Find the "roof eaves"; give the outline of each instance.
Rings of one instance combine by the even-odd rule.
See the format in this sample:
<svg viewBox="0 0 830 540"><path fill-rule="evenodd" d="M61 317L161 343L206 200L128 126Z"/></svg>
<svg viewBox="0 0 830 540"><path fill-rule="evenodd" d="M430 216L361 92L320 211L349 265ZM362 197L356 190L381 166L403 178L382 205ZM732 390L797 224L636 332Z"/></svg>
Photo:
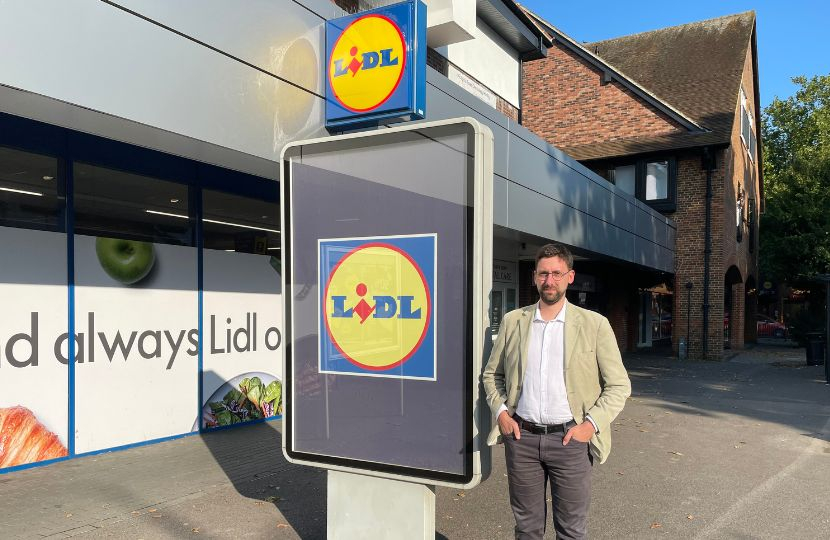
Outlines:
<svg viewBox="0 0 830 540"><path fill-rule="evenodd" d="M522 60L533 60L547 57L547 43L544 34L540 30L519 7L513 0L476 0L476 6L477 15L511 44L519 53Z"/></svg>
<svg viewBox="0 0 830 540"><path fill-rule="evenodd" d="M615 80L648 103L675 120L688 130L695 132L704 132L709 131L685 114L668 103L662 100L628 76L619 69L610 64L531 11L521 5L521 7L528 15L543 31L551 42L559 42L579 56L602 71L606 79Z"/></svg>

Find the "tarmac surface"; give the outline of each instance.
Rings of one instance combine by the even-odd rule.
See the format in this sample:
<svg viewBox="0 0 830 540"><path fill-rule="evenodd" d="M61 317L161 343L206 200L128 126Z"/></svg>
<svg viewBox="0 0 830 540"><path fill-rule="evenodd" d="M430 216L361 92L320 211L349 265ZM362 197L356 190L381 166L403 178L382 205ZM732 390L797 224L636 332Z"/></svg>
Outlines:
<svg viewBox="0 0 830 540"><path fill-rule="evenodd" d="M806 366L804 350L764 345L740 352L725 362L684 362L656 355L627 356L625 360L633 385L633 395L613 426L614 448L606 464L594 466L590 537L595 539L648 538L758 538L827 539L830 531L830 387L824 383L824 366ZM141 539L188 538L326 538L326 472L286 463L280 449L279 421L97 455L0 475L0 538L120 538ZM463 539L513 538L513 520L508 503L503 451L499 446L494 451L491 478L469 492L438 487L436 499L436 538ZM547 538L554 538L549 524Z"/></svg>

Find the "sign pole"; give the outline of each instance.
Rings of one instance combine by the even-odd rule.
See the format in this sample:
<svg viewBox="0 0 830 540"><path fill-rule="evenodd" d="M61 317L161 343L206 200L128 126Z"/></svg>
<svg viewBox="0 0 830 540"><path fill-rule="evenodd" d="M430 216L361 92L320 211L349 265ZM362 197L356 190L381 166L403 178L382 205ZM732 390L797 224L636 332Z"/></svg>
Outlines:
<svg viewBox="0 0 830 540"><path fill-rule="evenodd" d="M327 538L397 538L432 539L435 535L435 485L469 490L489 475L489 449L484 443L482 428L490 414L479 388L487 314L485 305L492 278L492 133L473 119L463 118L292 143L283 150L283 196L282 235L284 259L285 323L283 449L288 462L327 468ZM310 283L315 293L302 295L293 290L305 291Z"/></svg>
<svg viewBox="0 0 830 540"><path fill-rule="evenodd" d="M331 470L329 470L327 482L327 539L332 540L349 540L363 538L390 539L435 540L435 486Z"/></svg>

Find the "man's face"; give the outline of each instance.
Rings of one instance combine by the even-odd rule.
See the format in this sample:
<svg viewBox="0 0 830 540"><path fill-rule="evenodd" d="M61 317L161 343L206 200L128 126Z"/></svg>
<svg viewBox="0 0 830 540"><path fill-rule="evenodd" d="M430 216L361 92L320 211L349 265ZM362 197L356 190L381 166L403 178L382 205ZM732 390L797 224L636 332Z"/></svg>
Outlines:
<svg viewBox="0 0 830 540"><path fill-rule="evenodd" d="M534 273L534 277L541 301L548 305L553 305L560 301L564 295L568 285L572 283L574 279L574 272L568 269L566 262L557 256L540 259Z"/></svg>

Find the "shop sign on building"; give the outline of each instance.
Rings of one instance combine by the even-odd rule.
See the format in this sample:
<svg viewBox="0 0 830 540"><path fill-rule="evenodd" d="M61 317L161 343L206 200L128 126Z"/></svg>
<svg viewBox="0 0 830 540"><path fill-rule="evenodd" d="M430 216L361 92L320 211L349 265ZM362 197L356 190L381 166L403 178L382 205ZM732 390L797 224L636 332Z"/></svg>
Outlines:
<svg viewBox="0 0 830 540"><path fill-rule="evenodd" d="M327 21L326 29L326 127L335 130L399 119L408 120L425 118L426 72L426 6L421 0L409 0L403 2Z"/></svg>
<svg viewBox="0 0 830 540"><path fill-rule="evenodd" d="M512 262L495 259L493 262L493 276L492 278L494 283L514 283L516 274L516 264Z"/></svg>
<svg viewBox="0 0 830 540"><path fill-rule="evenodd" d="M492 107L496 109L498 100L496 94L494 93L485 86L450 63L448 66L448 71L447 75L448 79L456 83L462 88Z"/></svg>

